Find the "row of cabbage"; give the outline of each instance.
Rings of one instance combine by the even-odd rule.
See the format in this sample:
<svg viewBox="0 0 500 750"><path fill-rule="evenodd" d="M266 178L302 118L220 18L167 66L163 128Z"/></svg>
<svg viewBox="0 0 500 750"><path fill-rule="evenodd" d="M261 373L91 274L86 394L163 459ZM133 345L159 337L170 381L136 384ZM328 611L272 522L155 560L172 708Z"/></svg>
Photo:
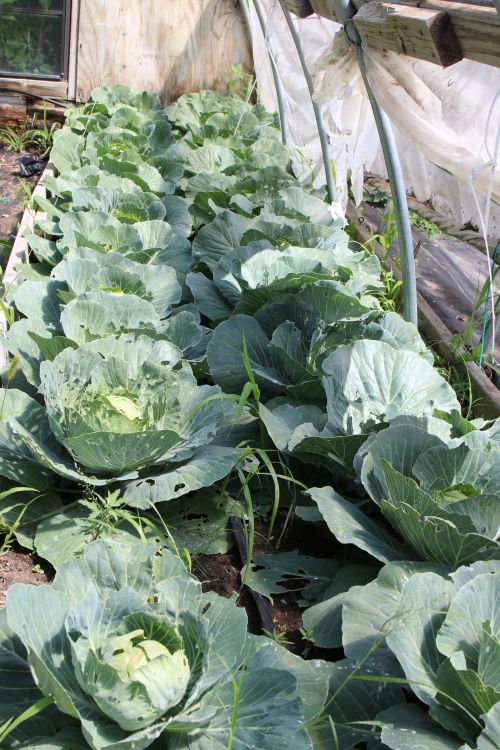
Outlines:
<svg viewBox="0 0 500 750"><path fill-rule="evenodd" d="M12 736L12 747L173 748L352 748L365 741L370 748L488 748L498 746L499 666L498 559L500 423L463 420L455 393L435 369L417 329L380 305L380 266L375 256L350 248L348 236L322 199L298 184L288 171L288 155L270 114L237 98L206 92L186 96L164 111L154 94L133 95L123 86L96 89L87 105L70 110L67 127L57 134L51 158L59 176L45 178L50 198L38 202L45 215L28 239L35 262L20 266L8 300L22 317L10 327L4 342L13 357L2 398L0 465L4 491L21 484L38 492L26 495L26 515L17 537L52 562L59 571L51 588L16 587L9 593L0 668L16 665L16 678L0 684L6 699L0 716L14 715L45 693L57 704L45 710L46 730L25 721ZM245 476L269 456L307 489L295 511L316 535L330 535L333 555L325 560L290 553L262 556L247 567L245 581L269 598L291 579L303 579L304 624L318 648L343 648L345 659L338 662L302 661L269 640L246 635L246 618L233 601L204 594L173 553L137 543L129 525L118 540L89 541L88 504L77 499L113 490L137 514L159 505L168 523L195 507L224 520L236 507L223 501L233 476ZM181 540L196 551L196 539L185 534Z"/></svg>

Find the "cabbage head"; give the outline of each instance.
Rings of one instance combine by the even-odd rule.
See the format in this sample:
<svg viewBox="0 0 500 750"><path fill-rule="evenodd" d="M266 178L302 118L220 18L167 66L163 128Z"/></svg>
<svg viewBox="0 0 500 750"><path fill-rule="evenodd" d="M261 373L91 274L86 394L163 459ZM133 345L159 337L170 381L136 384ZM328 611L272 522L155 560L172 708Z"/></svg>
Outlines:
<svg viewBox="0 0 500 750"><path fill-rule="evenodd" d="M227 447L217 448L212 445L218 429L225 420L218 387L198 386L189 364L182 360L180 350L166 340L155 341L144 335L123 334L90 342L77 349L66 348L51 361L44 361L40 367L41 390L44 406L14 388L6 392L0 425L0 473L16 481L36 479L40 465L66 478L96 485L139 478L139 471L161 475L175 467L176 473L172 483L178 494L210 484L226 475L237 460L235 450ZM197 461L195 478L183 476L183 466ZM170 499L167 489L163 487L164 499ZM152 486L145 482L142 493Z"/></svg>
<svg viewBox="0 0 500 750"><path fill-rule="evenodd" d="M6 643L17 653L17 670L9 675L10 689L5 691L6 708L21 695L36 700L35 682L42 694L53 696L58 712L54 724L67 730L80 727L87 744L95 750L140 750L147 747L201 750L205 748L252 747L268 750L307 750L312 744L304 723L319 714L326 698L328 667L322 661L305 662L266 638L247 634L246 611L236 606L235 597L227 599L201 591L201 585L186 570L180 559L167 551L157 552L152 545L101 540L88 545L82 559L72 559L60 568L52 586L15 585L8 593L7 625L0 629L0 672L9 666Z"/></svg>

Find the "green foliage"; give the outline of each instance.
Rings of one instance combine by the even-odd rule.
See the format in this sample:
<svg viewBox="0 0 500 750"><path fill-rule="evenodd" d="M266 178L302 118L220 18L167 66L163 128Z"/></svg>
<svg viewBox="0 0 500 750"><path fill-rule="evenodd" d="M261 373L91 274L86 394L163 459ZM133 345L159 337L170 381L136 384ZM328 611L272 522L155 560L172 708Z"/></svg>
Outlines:
<svg viewBox="0 0 500 750"><path fill-rule="evenodd" d="M55 132L51 158L59 174L47 180L48 197L35 199L45 215L27 236L32 256L2 297L10 326L2 339L12 356L0 405L0 473L6 544L15 536L59 570L53 588L15 587L10 594L0 664L18 664L19 692L0 681L0 721L7 722L48 694L56 701L42 710L38 728L17 726L6 749L107 748L299 748L319 750L404 746L406 729L419 733L429 748L487 747L496 727L496 671L486 654L497 654L495 612L483 612L481 657L459 644L446 649L436 635L445 621L457 627L450 592L459 599L472 569L479 581L498 561L499 424L463 419L455 392L436 367L416 328L397 315L401 285L368 249L353 250L345 230L320 195L291 177L275 116L237 96L203 92L184 96L164 110L154 93L135 94L119 85L95 89L88 103L68 110L67 127ZM271 599L300 584L306 648L343 648L346 658L331 664L296 659L286 652L281 629L266 640L247 635L245 613L232 602L204 593L185 569L195 555L226 552L232 543L230 516L241 518L249 559L241 580ZM284 514L286 526L296 513L322 543L320 557L276 550L286 531L276 525ZM434 672L422 688L421 636L402 622L408 596L423 625ZM276 549L254 556L259 519ZM390 205L382 243L387 255L395 237ZM472 608L479 611L483 594L476 591ZM401 627L385 629L397 612ZM400 686L413 693L407 705ZM486 583L485 600L495 591Z"/></svg>
<svg viewBox="0 0 500 750"><path fill-rule="evenodd" d="M56 131L61 127L60 123L56 121L49 125L46 108L45 107L41 122L35 113L31 118L26 117L22 124L17 128L7 126L0 129L0 144L11 150L16 151L20 153L29 148L38 148L42 153L42 157L47 156L51 149Z"/></svg>
<svg viewBox="0 0 500 750"><path fill-rule="evenodd" d="M156 746L159 736L172 748L227 747L231 741L274 750L281 748L307 749L312 745L303 722L319 714L327 697L327 664L319 662L309 664L287 653L280 645L247 633L245 611L235 606L235 600L202 593L200 584L186 571L181 560L165 550L159 555L151 545L99 541L87 546L82 560L72 560L60 568L52 586L33 587L18 584L8 592L7 622L0 645L0 667L8 666L8 639L18 650L18 669L3 686L6 695L1 711L14 711L19 690L45 693L55 702L58 711L53 722L80 729L90 748L143 748ZM40 614L36 632L27 625L36 611Z"/></svg>

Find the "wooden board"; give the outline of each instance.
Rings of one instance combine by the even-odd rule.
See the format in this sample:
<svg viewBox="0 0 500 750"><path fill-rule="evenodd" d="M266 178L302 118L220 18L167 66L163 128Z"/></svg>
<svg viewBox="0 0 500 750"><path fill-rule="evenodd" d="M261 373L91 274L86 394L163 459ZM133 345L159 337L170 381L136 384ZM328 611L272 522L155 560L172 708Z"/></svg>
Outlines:
<svg viewBox="0 0 500 750"><path fill-rule="evenodd" d="M29 262L29 249L27 241L24 236L26 232L32 231L36 221L42 220L46 217L42 212L34 207L30 201L23 214L15 241L10 254L3 276L3 283L6 287L11 284L16 280L17 274L16 266L21 263L25 263ZM40 197L45 199L46 195L46 189L44 183L45 177L54 175L54 167L50 161L45 168L38 183L33 191L32 198ZM4 336L7 332L8 328L8 324L4 313L0 308L0 336ZM0 344L0 368L4 367L8 362L9 358L9 354L6 348Z"/></svg>
<svg viewBox="0 0 500 750"><path fill-rule="evenodd" d="M314 12L310 4L309 0L284 0L285 5L286 5L290 12L300 18L304 18L309 16L313 14Z"/></svg>
<svg viewBox="0 0 500 750"><path fill-rule="evenodd" d="M29 94L31 90L43 96L66 99L68 90L68 83L67 81L18 78L0 77L0 86L5 87L12 91Z"/></svg>
<svg viewBox="0 0 500 750"><path fill-rule="evenodd" d="M79 21L76 99L83 102L95 86L122 82L135 90L152 89L158 91L166 103L185 92L207 88L223 89L227 87L225 76L232 77L234 65L243 64L249 71L252 67L252 57L243 18L240 9L233 0L125 0L81 0Z"/></svg>
<svg viewBox="0 0 500 750"><path fill-rule="evenodd" d="M395 3L382 2L370 2L363 5L355 17L354 22L362 41L369 46L379 47L422 59L447 67L454 64L463 58L462 50L451 19L448 13L438 10L399 5Z"/></svg>
<svg viewBox="0 0 500 750"><path fill-rule="evenodd" d="M463 57L500 68L500 17L495 8L445 0L391 0L391 3L398 5L401 9L396 18L392 19L393 29L385 33L380 33L378 40L374 34L364 41L374 47L382 49L395 49L396 40L390 40L395 25L402 39L407 32L408 23L413 24L415 19L414 9L437 11L448 15ZM337 20L335 0L309 0L315 12L327 18ZM421 49L414 45L411 55L421 59L436 61L429 57L428 45L423 44ZM358 10L372 0L354 0L353 4ZM358 16L354 16L355 25Z"/></svg>
<svg viewBox="0 0 500 750"><path fill-rule="evenodd" d="M468 4L459 2L450 2L443 0L404 0L405 4L412 5L425 9L447 12L452 21L464 58L490 65L500 67L500 17L495 8Z"/></svg>

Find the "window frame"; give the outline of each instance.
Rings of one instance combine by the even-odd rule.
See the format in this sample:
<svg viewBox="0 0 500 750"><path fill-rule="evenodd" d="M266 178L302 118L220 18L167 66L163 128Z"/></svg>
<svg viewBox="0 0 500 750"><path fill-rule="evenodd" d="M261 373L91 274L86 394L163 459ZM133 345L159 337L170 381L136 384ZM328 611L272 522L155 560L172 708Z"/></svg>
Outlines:
<svg viewBox="0 0 500 750"><path fill-rule="evenodd" d="M62 18L62 31L60 65L60 74L51 74L21 71L23 72L4 71L0 69L0 80L11 79L16 79L53 82L68 82L69 78L71 33L72 0L63 0L63 6L61 10L22 8L9 8L0 6L0 23L2 15L12 15L42 18L51 17Z"/></svg>

